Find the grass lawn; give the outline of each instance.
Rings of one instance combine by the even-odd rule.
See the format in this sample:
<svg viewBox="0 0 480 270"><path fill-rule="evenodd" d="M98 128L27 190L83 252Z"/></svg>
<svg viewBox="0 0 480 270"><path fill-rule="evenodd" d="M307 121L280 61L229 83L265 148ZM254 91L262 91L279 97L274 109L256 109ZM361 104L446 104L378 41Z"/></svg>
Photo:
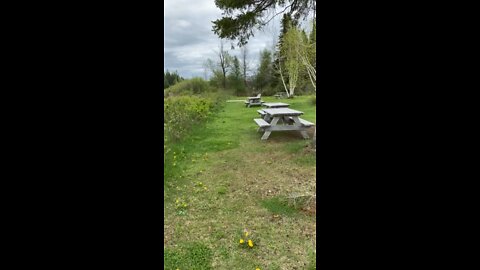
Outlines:
<svg viewBox="0 0 480 270"><path fill-rule="evenodd" d="M262 134L256 132L257 126L252 118L259 118L257 111L260 107L246 108L242 102L227 102L222 110L202 127L195 128L185 140L173 147L176 156L175 166L166 169L164 188L164 269L196 270L209 269L278 269L315 269L316 231L315 205L290 200L286 198L294 194L312 195L316 193L316 162L315 153L305 147L311 140L303 140L299 132L273 132L267 141L260 141ZM315 106L310 102L311 97L303 96L292 99L261 98L267 102L285 102L290 104L290 108L303 111L302 119L316 123ZM253 240L253 249L239 243L241 237ZM247 238L242 236L245 228L250 232ZM314 130L313 126L308 132L311 138ZM230 99L242 99L237 96Z"/></svg>

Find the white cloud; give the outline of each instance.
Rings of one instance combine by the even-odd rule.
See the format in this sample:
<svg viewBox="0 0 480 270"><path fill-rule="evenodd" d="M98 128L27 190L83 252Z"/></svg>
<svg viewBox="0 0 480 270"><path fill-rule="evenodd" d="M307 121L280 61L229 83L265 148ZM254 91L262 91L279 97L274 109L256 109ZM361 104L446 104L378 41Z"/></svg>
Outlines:
<svg viewBox="0 0 480 270"><path fill-rule="evenodd" d="M221 18L221 11L215 5L213 0L165 0L164 5L164 70L177 70L181 76L188 78L195 76L203 77L203 69L202 64L209 58L215 61L217 60L214 50L218 50L220 40L212 31L212 21ZM255 33L255 37L251 38L248 45L249 62L251 67L258 65L258 60L259 52L265 48L272 49L274 39L278 38L279 26L279 18L275 18L264 30ZM239 49L237 48L230 54L239 56ZM224 48L230 49L230 42L227 41Z"/></svg>

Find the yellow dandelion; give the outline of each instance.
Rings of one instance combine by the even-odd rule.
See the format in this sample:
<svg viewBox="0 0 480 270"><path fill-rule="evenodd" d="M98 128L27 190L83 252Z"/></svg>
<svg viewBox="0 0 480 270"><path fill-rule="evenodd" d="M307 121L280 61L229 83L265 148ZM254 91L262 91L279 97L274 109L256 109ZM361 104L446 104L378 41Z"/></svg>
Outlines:
<svg viewBox="0 0 480 270"><path fill-rule="evenodd" d="M240 244L243 244L244 242L244 240L242 239L240 239Z"/></svg>
<svg viewBox="0 0 480 270"><path fill-rule="evenodd" d="M253 241L252 240L248 240L248 245L249 247L253 247Z"/></svg>
<svg viewBox="0 0 480 270"><path fill-rule="evenodd" d="M261 269L257 267L255 270L259 270Z"/></svg>
<svg viewBox="0 0 480 270"><path fill-rule="evenodd" d="M248 234L248 231L245 231L245 235L247 238Z"/></svg>

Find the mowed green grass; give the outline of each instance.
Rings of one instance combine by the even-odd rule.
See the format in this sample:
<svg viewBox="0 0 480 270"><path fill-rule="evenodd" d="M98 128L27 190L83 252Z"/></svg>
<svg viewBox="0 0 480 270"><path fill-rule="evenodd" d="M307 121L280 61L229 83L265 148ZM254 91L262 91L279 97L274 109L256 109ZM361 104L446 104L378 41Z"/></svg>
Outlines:
<svg viewBox="0 0 480 270"><path fill-rule="evenodd" d="M184 141L173 146L176 157L175 167L167 168L165 183L164 202L164 269L256 269L315 269L316 227L315 206L292 205L288 197L296 194L305 195L312 195L316 193L315 153L305 147L310 140L303 140L299 132L273 132L267 141L260 141L262 134L256 132L257 126L252 119L260 117L256 111L261 107L246 108L242 102L227 103L220 112L203 126L196 127ZM290 108L304 111L303 119L316 123L315 108L307 95L290 99L261 98L267 102L285 102L290 104ZM251 232L248 238L253 240L254 248L242 248L239 241L245 228ZM313 127L308 133L313 137ZM231 99L243 99L237 97Z"/></svg>

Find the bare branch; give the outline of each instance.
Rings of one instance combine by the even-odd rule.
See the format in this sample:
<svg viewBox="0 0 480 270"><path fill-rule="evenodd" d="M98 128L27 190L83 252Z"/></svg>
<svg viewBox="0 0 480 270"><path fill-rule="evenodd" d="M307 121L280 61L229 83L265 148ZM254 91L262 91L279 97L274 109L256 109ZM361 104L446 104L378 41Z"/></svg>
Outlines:
<svg viewBox="0 0 480 270"><path fill-rule="evenodd" d="M262 22L262 26L263 26L267 25L270 21L278 15L283 13L285 12L287 8L291 7L293 4L293 3L285 7L285 9L283 11L279 12L273 16L269 19L268 20L267 22Z"/></svg>

